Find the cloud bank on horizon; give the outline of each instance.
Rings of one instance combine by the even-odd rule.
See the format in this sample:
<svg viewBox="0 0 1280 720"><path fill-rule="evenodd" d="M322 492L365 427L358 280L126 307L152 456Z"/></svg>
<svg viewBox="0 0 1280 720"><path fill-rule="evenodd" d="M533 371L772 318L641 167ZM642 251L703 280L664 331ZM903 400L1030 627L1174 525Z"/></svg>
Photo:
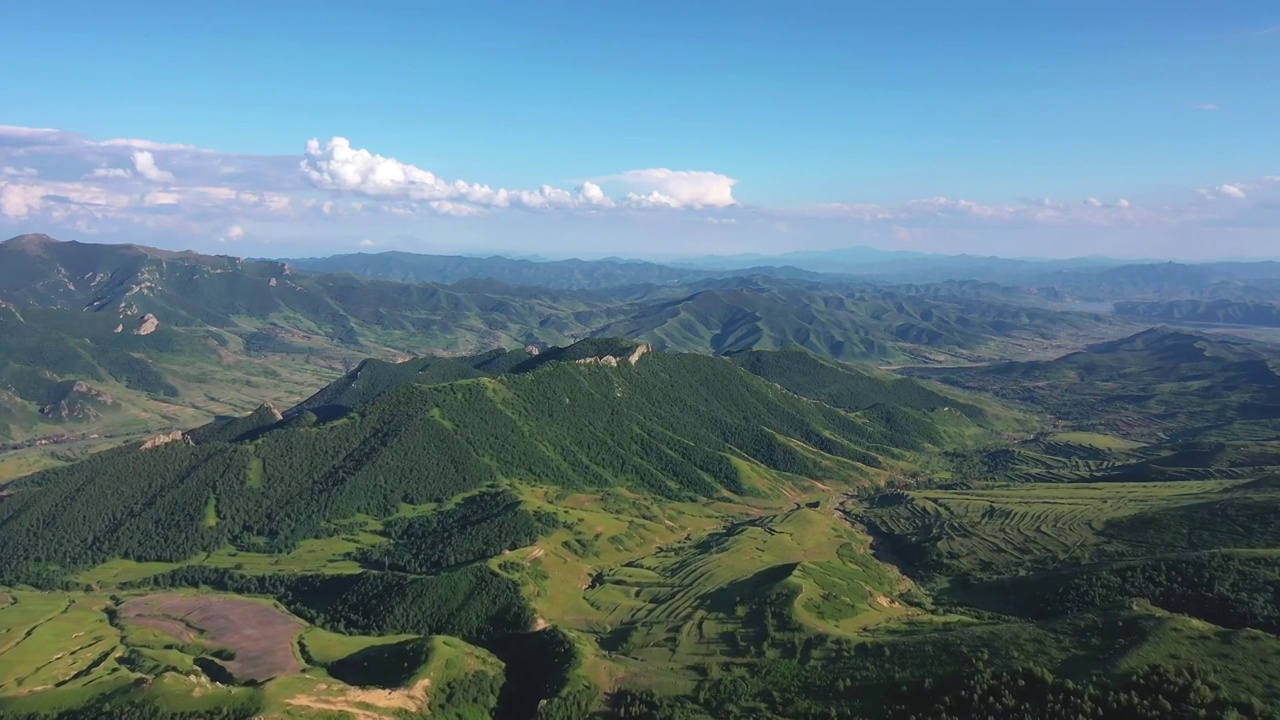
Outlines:
<svg viewBox="0 0 1280 720"><path fill-rule="evenodd" d="M531 188L501 188L473 179L445 179L430 170L356 145L343 136L305 141L300 154L245 155L131 138L99 140L56 129L0 126L0 233L45 232L71 239L133 242L260 255L323 254L373 248L433 252L493 252L661 257L717 253L768 253L865 245L936 252L1050 256L1106 255L1181 258L1280 256L1280 176L1210 180L1162 203L1142 203L1123 198L1024 199L993 203L939 196L892 203L830 203L784 206L742 204L733 194L740 180L712 170L601 168L601 175Z"/></svg>

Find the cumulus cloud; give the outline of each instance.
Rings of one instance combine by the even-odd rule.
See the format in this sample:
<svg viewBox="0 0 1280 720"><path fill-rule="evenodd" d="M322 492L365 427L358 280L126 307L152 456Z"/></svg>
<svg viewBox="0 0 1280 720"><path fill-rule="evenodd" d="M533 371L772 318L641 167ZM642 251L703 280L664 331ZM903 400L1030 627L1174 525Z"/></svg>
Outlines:
<svg viewBox="0 0 1280 720"><path fill-rule="evenodd" d="M174 181L175 177L171 172L165 171L157 167L152 151L144 150L138 150L132 153L132 160L136 171L138 175L153 182L162 183L169 183Z"/></svg>
<svg viewBox="0 0 1280 720"><path fill-rule="evenodd" d="M588 206L603 207L614 207L614 201L607 197L601 187L593 182L588 181L583 183L578 192L581 203Z"/></svg>
<svg viewBox="0 0 1280 720"><path fill-rule="evenodd" d="M379 244L377 242L371 239L364 239L360 241L359 246L363 248L372 248L377 246Z"/></svg>
<svg viewBox="0 0 1280 720"><path fill-rule="evenodd" d="M1201 188L1195 192L1206 200L1214 201L1225 198L1235 200L1244 200L1248 198L1249 194L1248 190L1252 187L1256 189L1258 185L1235 182L1237 183L1222 184L1210 189ZM1263 182L1267 182L1264 177Z"/></svg>
<svg viewBox="0 0 1280 720"><path fill-rule="evenodd" d="M405 199L424 202L437 213L456 216L481 214L484 208L520 207L534 209L589 207L611 207L613 203L596 183L584 183L577 193L547 185L531 190L502 189L462 180L446 181L430 171L352 146L347 138L333 137L322 146L317 138L308 141L299 169L307 180L318 188L361 194L376 198Z"/></svg>
<svg viewBox="0 0 1280 720"><path fill-rule="evenodd" d="M1201 103L1192 105L1194 109L1205 111L1217 111L1221 109L1220 105L1209 103Z"/></svg>
<svg viewBox="0 0 1280 720"><path fill-rule="evenodd" d="M304 176L319 188L357 192L373 196L403 196L425 200L450 198L454 192L450 185L430 172L362 149L353 148L347 138L333 137L323 147L316 138L307 142L304 158L299 166Z"/></svg>
<svg viewBox="0 0 1280 720"><path fill-rule="evenodd" d="M228 218L252 227L254 239L327 237L349 249L376 228L390 237L400 232L419 237L423 227L449 228L453 217L481 230L455 233L460 237L494 238L494 228L523 234L536 225L546 239L587 230L587 218L619 230L643 228L644 237L674 238L675 226L722 244L754 233L774 244L785 227L797 238L817 237L813 228L822 228L823 237L876 237L902 243L981 233L1071 233L1087 226L1109 227L1108 232L1171 232L1205 223L1217 228L1238 226L1270 231L1280 227L1280 177L1241 178L1222 185L1207 185L1200 195L1162 205L1090 197L1068 201L1045 198L1004 202L939 196L898 202L809 205L794 208L742 206L734 195L738 180L717 172L650 168L525 189L508 189L470 181L441 178L429 170L357 148L343 138L310 141L300 155L251 156L225 154L184 145L125 138L98 141L55 129L0 126L0 226L108 233L139 242L147 237L229 240ZM511 207L536 211L524 218L503 218Z"/></svg>
<svg viewBox="0 0 1280 720"><path fill-rule="evenodd" d="M732 193L736 180L720 173L704 171L678 171L665 168L628 171L607 179L631 188L625 199L629 205L641 207L692 208L722 208L737 205Z"/></svg>
<svg viewBox="0 0 1280 720"><path fill-rule="evenodd" d="M245 231L243 227L239 225L232 225L227 231L225 235L225 239L233 241L243 239L245 236Z"/></svg>

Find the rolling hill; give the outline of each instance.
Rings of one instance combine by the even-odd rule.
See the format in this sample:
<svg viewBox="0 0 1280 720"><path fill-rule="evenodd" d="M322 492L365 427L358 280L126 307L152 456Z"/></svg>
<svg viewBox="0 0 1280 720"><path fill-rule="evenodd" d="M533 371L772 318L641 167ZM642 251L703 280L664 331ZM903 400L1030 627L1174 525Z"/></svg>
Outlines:
<svg viewBox="0 0 1280 720"><path fill-rule="evenodd" d="M244 417L99 453L79 463L17 480L0 501L0 583L69 592L91 604L112 586L132 600L116 612L166 629L166 607L180 599L156 591L201 585L240 595L269 597L307 625L291 625L267 612L261 622L292 629L279 637L287 644L305 626L359 635L449 636L506 664L506 687L548 670L570 674L495 700L500 714L520 718L540 701L574 705L578 686L594 687L576 666L605 647L626 646L639 657L669 651L674 633L711 622L729 634L704 651L729 657L761 644L753 614L762 600L801 603L809 626L840 632L888 612L871 599L895 593L891 573L854 549L863 539L837 515L792 501L821 489L867 487L911 468L931 448L968 442L986 434L987 410L952 411L944 397L917 381L839 366L797 351L734 358L661 353L627 340L596 338L567 347L360 365L307 401L282 413L266 406ZM132 665L117 658L77 671L111 689L106 698L143 702L146 691L130 692L111 681L193 664L228 688L294 673L281 664L247 677L209 647L240 647L209 629L205 648L180 646L157 666L159 645L127 636L116 640L141 659ZM224 609L211 601L182 600L216 629ZM550 571L592 577L580 587L544 583ZM31 707L41 691L8 702L0 686L0 713ZM819 384L794 382L819 368L826 374ZM566 659L545 665L552 646ZM272 560L300 559L288 568Z"/></svg>
<svg viewBox="0 0 1280 720"><path fill-rule="evenodd" d="M1274 718L1280 680L1274 603L1276 536L1256 521L1276 511L1275 465L1237 464L1245 432L1263 438L1265 418L1196 431L1229 437L1230 453L1181 448L1178 470L1195 466L1199 477L1162 476L1148 461L1175 457L1164 441L1072 429L1067 401L1019 413L987 397L788 349L715 355L666 353L631 340L599 337L568 345L358 364L299 404L281 411L267 404L238 417L127 445L16 481L0 497L0 716L31 719L224 717L352 717L633 718L916 718L975 712L985 716L1163 718L1179 707L1190 717ZM1254 367L1253 392L1265 392L1265 348L1160 329L1058 359L971 369L999 390L1080 377L1115 394L1165 382L1237 383ZM973 467L1006 455L1064 465L1018 476ZM1139 429L1165 422L1160 406L1139 404L1130 413Z"/></svg>
<svg viewBox="0 0 1280 720"><path fill-rule="evenodd" d="M1220 300L1186 300L1116 303L1115 312L1120 315L1158 322L1170 322L1224 324L1280 328L1280 305L1272 303Z"/></svg>
<svg viewBox="0 0 1280 720"><path fill-rule="evenodd" d="M1048 413L1079 430L1094 430L1150 440L1188 437L1232 424L1280 417L1280 355L1268 345L1158 326L1120 340L1096 344L1085 350L1047 361L997 364L987 367L911 371L916 375L932 377L962 388L977 389Z"/></svg>
<svg viewBox="0 0 1280 720"><path fill-rule="evenodd" d="M412 283L451 283L475 279L491 279L507 284L578 290L592 290L641 284L675 284L706 278L709 272L677 268L643 261L596 260L535 261L494 256L486 258L419 254L402 252L362 253L315 258L285 259L281 261L301 270L319 273L349 273L369 278Z"/></svg>
<svg viewBox="0 0 1280 720"><path fill-rule="evenodd" d="M619 318L592 332L597 334L623 336L643 340L663 349L732 353L755 349L775 349L792 345L838 360L875 359L885 361L922 362L964 361L984 357L1024 356L1028 353L1048 354L1082 336L1095 337L1117 333L1114 323L1096 314L1053 311L989 299L944 293L931 297L873 286L844 285L755 277L705 281L687 286L633 292Z"/></svg>
<svg viewBox="0 0 1280 720"><path fill-rule="evenodd" d="M0 437L9 447L0 461L0 480L138 434L191 426L211 416L244 414L266 400L285 408L367 356L391 360L425 354L471 355L488 350L564 344L587 337L627 336L665 350L718 354L796 346L835 359L898 362L967 361L980 358L1054 354L1087 340L1117 334L1116 323L1100 316L1020 307L1004 298L940 289L907 291L752 274L680 284L612 286L598 292L509 285L494 280L464 279L450 285L362 279L351 274L310 274L283 263L120 245L91 245L30 234L0 243L0 320L12 341L0 349ZM55 454L35 443L57 443ZM473 272L465 264L451 278Z"/></svg>

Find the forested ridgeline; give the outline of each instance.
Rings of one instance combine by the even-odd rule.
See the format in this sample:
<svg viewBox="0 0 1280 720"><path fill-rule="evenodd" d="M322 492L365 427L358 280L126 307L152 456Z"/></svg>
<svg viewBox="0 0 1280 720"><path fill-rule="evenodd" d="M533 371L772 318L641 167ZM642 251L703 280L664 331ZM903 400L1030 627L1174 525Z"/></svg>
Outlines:
<svg viewBox="0 0 1280 720"><path fill-rule="evenodd" d="M1166 558L1154 558L1101 566L1091 566L1047 574L1010 579L977 586L959 595L983 606L1036 619L1051 618L1144 600L1167 611L1198 618L1225 628L1250 628L1280 635L1280 559L1270 555L1260 556L1239 555L1226 552L1209 552Z"/></svg>
<svg viewBox="0 0 1280 720"><path fill-rule="evenodd" d="M986 367L954 368L912 368L911 375L932 377L961 388L982 392L1035 409L1074 429L1114 433L1132 441L1153 442L1191 438L1239 423L1280 418L1280 352L1268 344L1159 326L1116 341L1100 343L1053 360L997 363Z"/></svg>
<svg viewBox="0 0 1280 720"><path fill-rule="evenodd" d="M547 361L529 372L439 384L397 384L335 421L325 423L304 411L269 428L265 410L224 434L216 426L193 432L191 441L173 442L149 449L120 448L22 480L16 493L0 502L0 574L5 580L47 584L71 571L114 558L178 561L231 544L243 549L282 551L304 539L332 532L330 523L363 514L387 518L403 504L438 503L491 484L512 480L576 489L621 487L670 499L759 493L744 481L735 460L794 475L860 481L906 457L905 451L935 441L922 410L872 408L855 415L801 398L715 357L654 353L616 367Z"/></svg>

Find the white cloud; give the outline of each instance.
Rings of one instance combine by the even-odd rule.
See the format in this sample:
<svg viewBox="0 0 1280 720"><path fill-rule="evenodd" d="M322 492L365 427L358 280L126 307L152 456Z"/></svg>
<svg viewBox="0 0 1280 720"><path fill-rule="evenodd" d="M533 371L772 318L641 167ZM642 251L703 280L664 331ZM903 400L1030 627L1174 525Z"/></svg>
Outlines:
<svg viewBox="0 0 1280 720"><path fill-rule="evenodd" d="M458 217L470 217L484 215L484 210L480 208L465 204L457 203L445 200L438 200L427 203L428 207L437 214Z"/></svg>
<svg viewBox="0 0 1280 720"><path fill-rule="evenodd" d="M697 208L721 208L737 205L732 193L737 180L719 173L703 171L677 171L663 168L628 171L605 179L617 182L632 189L626 198L628 204L640 207Z"/></svg>
<svg viewBox="0 0 1280 720"><path fill-rule="evenodd" d="M496 189L488 185L457 180L449 182L429 171L364 149L353 148L347 138L333 137L322 146L317 139L309 140L299 168L306 179L318 188L362 194L372 197L421 201L437 213L457 216L482 214L483 209L518 207L537 209L588 207L613 207L614 203L595 182L585 182L576 193L549 185L530 190Z"/></svg>
<svg viewBox="0 0 1280 720"><path fill-rule="evenodd" d="M370 248L375 247L379 244L377 242L371 239L364 239L360 241L359 246L363 248Z"/></svg>
<svg viewBox="0 0 1280 720"><path fill-rule="evenodd" d="M39 210L43 205L44 189L40 186L3 183L0 187L0 215L12 218L25 218L33 212Z"/></svg>
<svg viewBox="0 0 1280 720"><path fill-rule="evenodd" d="M1113 203L1108 203L1095 197L1085 198L1084 204L1089 207L1096 208L1112 208L1125 209L1130 207L1130 202L1122 198Z"/></svg>
<svg viewBox="0 0 1280 720"><path fill-rule="evenodd" d="M601 207L613 207L615 203L609 198L605 194L602 188L595 183L588 181L583 183L578 192L579 200L583 205Z"/></svg>
<svg viewBox="0 0 1280 720"><path fill-rule="evenodd" d="M534 237L560 248L577 234L586 252L594 252L604 236L651 242L690 252L694 246L728 245L748 236L773 244L786 226L795 242L810 243L816 237L940 243L942 238L1024 234L1028 238L1080 236L1095 239L1108 231L1118 238L1150 233L1196 235L1207 222L1215 228L1247 228L1259 238L1280 228L1280 176L1241 178L1226 185L1206 186L1199 197L1133 207L1124 199L984 201L938 197L893 202L810 205L793 208L743 206L734 198L737 180L721 173L657 168L590 177L588 181L512 189L440 177L427 170L356 148L342 138L308 143L305 155L236 156L175 144L122 138L100 141L53 129L0 126L0 228L108 234L133 241L191 238L192 242L226 240L231 219L253 229L253 240L329 238L348 247L373 233L421 237L432 231L456 236L455 246L492 249L506 237ZM521 207L538 211L516 218L502 210ZM468 218L465 232L451 218Z"/></svg>
<svg viewBox="0 0 1280 720"><path fill-rule="evenodd" d="M172 183L175 178L172 173L158 168L152 152L145 150L138 150L132 153L132 159L138 175L153 182L162 183Z"/></svg>
<svg viewBox="0 0 1280 720"><path fill-rule="evenodd" d="M453 196L454 192L450 185L428 171L361 149L354 149L346 138L333 137L322 147L317 139L309 140L300 168L306 178L318 187L343 191L351 191L374 196L405 196L417 199L445 199Z"/></svg>
<svg viewBox="0 0 1280 720"><path fill-rule="evenodd" d="M147 151L197 151L197 147L192 145L157 142L148 140L125 138L115 138L95 143L102 147L124 147Z"/></svg>
<svg viewBox="0 0 1280 720"><path fill-rule="evenodd" d="M1192 104L1193 109L1205 111L1217 111L1222 108L1218 105L1210 103Z"/></svg>
<svg viewBox="0 0 1280 720"><path fill-rule="evenodd" d="M225 235L225 239L234 241L243 239L245 236L245 231L241 225L232 225L227 231Z"/></svg>
<svg viewBox="0 0 1280 720"><path fill-rule="evenodd" d="M117 178L122 179L131 177L132 173L128 170L123 168L95 168L92 172L83 176L84 179L103 178Z"/></svg>
<svg viewBox="0 0 1280 720"><path fill-rule="evenodd" d="M163 205L177 205L181 204L183 195L175 192L159 190L153 190L145 195L143 199L143 205L151 207Z"/></svg>
<svg viewBox="0 0 1280 720"><path fill-rule="evenodd" d="M58 130L47 128L37 128L17 126L0 125L0 136L16 138L28 138L43 139L62 134Z"/></svg>

